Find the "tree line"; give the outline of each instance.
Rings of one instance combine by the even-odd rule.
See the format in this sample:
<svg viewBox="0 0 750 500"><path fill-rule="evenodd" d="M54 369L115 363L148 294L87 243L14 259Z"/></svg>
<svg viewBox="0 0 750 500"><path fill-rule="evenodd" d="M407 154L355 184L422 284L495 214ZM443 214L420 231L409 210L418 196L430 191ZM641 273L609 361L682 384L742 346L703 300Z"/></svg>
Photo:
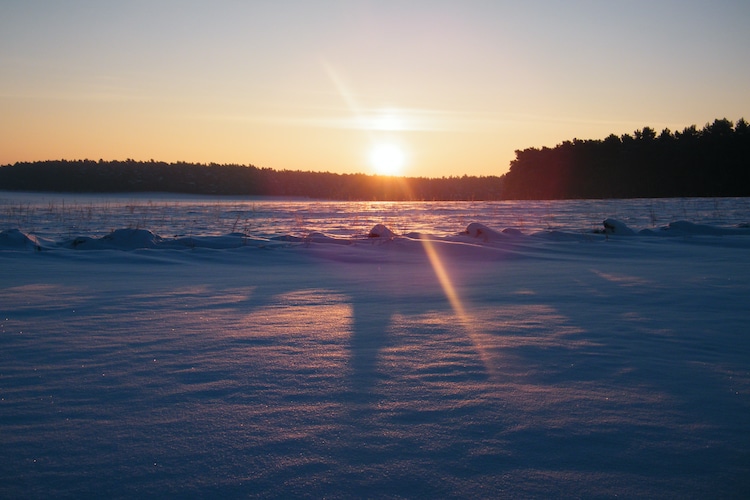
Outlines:
<svg viewBox="0 0 750 500"><path fill-rule="evenodd" d="M502 180L496 176L470 176L433 178L413 177L405 178L358 174L342 174L283 170L279 171L247 165L227 164L204 164L181 162L169 163L128 159L124 161L58 160L34 162L21 162L0 167L0 189L22 191L76 192L163 192L216 195L281 196L344 200L492 200L500 198Z"/></svg>
<svg viewBox="0 0 750 500"><path fill-rule="evenodd" d="M597 198L750 196L750 125L742 118L735 124L725 118L708 123L700 130L694 125L674 134L667 128L658 133L650 127L620 136L612 134L603 140L579 140L565 141L553 148L530 148L517 151L508 173L504 176L503 199L554 199Z"/></svg>
<svg viewBox="0 0 750 500"><path fill-rule="evenodd" d="M390 177L361 174L341 174L269 169L250 165L144 161L63 160L17 163L0 167L0 190L76 192L165 192L220 195L279 196L345 200L455 200L541 199L750 196L750 125L742 118L735 124L725 118L715 120L700 129L693 125L675 133L666 128L658 134L650 127L620 136L612 134L602 140L579 140L565 141L552 148L516 150L509 172L502 176L471 176L431 178L417 177Z"/></svg>

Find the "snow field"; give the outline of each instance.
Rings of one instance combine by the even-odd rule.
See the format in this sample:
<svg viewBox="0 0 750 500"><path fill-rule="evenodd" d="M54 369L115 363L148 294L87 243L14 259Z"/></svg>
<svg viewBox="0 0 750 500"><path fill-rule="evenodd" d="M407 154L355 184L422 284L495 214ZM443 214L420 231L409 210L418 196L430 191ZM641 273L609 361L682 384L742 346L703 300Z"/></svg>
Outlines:
<svg viewBox="0 0 750 500"><path fill-rule="evenodd" d="M350 239L325 236L240 241L239 236L207 237L192 246L142 230L119 231L75 245L14 231L0 233L0 429L4 451L0 456L0 497L317 497L432 498L564 497L741 498L750 493L750 344L747 333L750 286L749 239L743 229L715 231L680 223L668 234L547 234L542 237L477 225L447 238L376 230L377 236Z"/></svg>

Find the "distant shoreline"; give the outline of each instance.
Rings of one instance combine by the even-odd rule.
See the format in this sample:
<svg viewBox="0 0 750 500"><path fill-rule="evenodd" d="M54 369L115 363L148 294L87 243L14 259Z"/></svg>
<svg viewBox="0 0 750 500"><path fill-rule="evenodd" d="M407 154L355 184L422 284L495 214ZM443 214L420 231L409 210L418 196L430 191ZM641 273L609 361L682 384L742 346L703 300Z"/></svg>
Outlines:
<svg viewBox="0 0 750 500"><path fill-rule="evenodd" d="M603 140L579 140L565 141L552 148L518 150L508 172L502 176L396 177L362 174L339 174L327 172L276 170L251 165L149 161L57 160L17 163L0 167L0 190L41 192L114 193L157 192L222 196L261 196L350 201L456 201L667 198L698 197L750 197L750 125L742 118L736 124L726 119L718 119L699 130L694 125L674 134L667 128L660 133L648 127L618 137L612 134Z"/></svg>
<svg viewBox="0 0 750 500"><path fill-rule="evenodd" d="M500 200L502 179L496 176L478 177L419 178L395 177L361 174L338 174L322 172L275 170L247 165L232 165L156 162L126 161L55 160L29 163L18 163L0 167L0 190L15 191L89 193L94 194L156 192L183 194L225 196L252 196L361 201L417 201Z"/></svg>

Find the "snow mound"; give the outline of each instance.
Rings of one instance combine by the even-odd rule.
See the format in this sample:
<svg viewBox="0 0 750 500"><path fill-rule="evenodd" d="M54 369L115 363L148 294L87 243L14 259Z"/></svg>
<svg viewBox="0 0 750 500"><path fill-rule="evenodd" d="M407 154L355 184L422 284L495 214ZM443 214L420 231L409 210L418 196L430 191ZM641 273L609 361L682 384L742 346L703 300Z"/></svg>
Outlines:
<svg viewBox="0 0 750 500"><path fill-rule="evenodd" d="M118 229L107 235L101 239L119 248L151 248L155 247L161 238L148 230L142 229L126 229Z"/></svg>
<svg viewBox="0 0 750 500"><path fill-rule="evenodd" d="M150 248L155 248L162 239L150 231L142 229L136 229L126 228L115 230L101 238L79 237L74 239L66 245L71 248L82 249L109 249L130 250Z"/></svg>
<svg viewBox="0 0 750 500"><path fill-rule="evenodd" d="M382 224L376 224L371 230L368 234L368 237L371 238L394 239L396 235L389 228Z"/></svg>
<svg viewBox="0 0 750 500"><path fill-rule="evenodd" d="M470 236L469 237L480 239L486 242L500 238L511 236L517 237L518 236L524 236L523 232L514 228L505 228L500 231L493 229L482 223L473 222L468 225L465 231L459 234Z"/></svg>
<svg viewBox="0 0 750 500"><path fill-rule="evenodd" d="M492 240L502 237L503 233L494 230L483 224L474 222L475 223L470 223L464 233L473 238L481 239L486 242Z"/></svg>
<svg viewBox="0 0 750 500"><path fill-rule="evenodd" d="M523 236L524 234L523 232L517 229L513 228L506 228L502 230L502 234L509 236Z"/></svg>
<svg viewBox="0 0 750 500"><path fill-rule="evenodd" d="M624 223L615 219L609 218L603 221L604 228L603 233L607 234L626 235L633 235L636 233L631 229Z"/></svg>
<svg viewBox="0 0 750 500"><path fill-rule="evenodd" d="M646 229L639 231L639 234L646 236L683 237L699 236L712 237L741 236L750 236L750 227L741 224L734 227L720 227L711 225L694 223L687 221L681 220L669 223L668 225L654 230Z"/></svg>
<svg viewBox="0 0 750 500"><path fill-rule="evenodd" d="M285 246L291 241L295 242L302 239L293 240L280 238L278 242L263 238L252 237L242 233L232 233L221 236L208 235L173 238L164 238L150 231L141 229L118 229L101 238L78 237L62 245L68 248L86 250L126 250L149 249L201 249L226 250L244 247L256 247Z"/></svg>
<svg viewBox="0 0 750 500"><path fill-rule="evenodd" d="M0 232L0 249L24 249L41 250L41 247L36 239L24 233L17 229L8 229Z"/></svg>
<svg viewBox="0 0 750 500"><path fill-rule="evenodd" d="M499 251L520 254L535 252L543 246L552 251L554 242L575 242L588 243L606 240L609 236L626 237L632 242L643 241L656 237L694 243L738 247L750 247L750 227L742 224L726 227L696 223L680 220L660 228L633 229L620 220L611 217L604 220L600 229L582 229L578 232L553 230L525 233L515 228L495 229L483 223L471 222L465 230L446 234L414 231L397 234L383 224L377 224L367 233L358 231L351 236L331 235L318 230L302 235L288 234L271 230L258 237L238 231L223 235L195 233L189 236L181 235L163 237L147 229L133 228L117 229L108 234L69 236L62 240L55 240L25 233L22 229L8 229L0 232L0 251L71 249L78 250L207 250L230 250L248 247L269 249L276 248L317 246L326 249L349 246L359 249L382 246L421 255L424 240L432 242L448 253L473 258L478 251L493 256Z"/></svg>

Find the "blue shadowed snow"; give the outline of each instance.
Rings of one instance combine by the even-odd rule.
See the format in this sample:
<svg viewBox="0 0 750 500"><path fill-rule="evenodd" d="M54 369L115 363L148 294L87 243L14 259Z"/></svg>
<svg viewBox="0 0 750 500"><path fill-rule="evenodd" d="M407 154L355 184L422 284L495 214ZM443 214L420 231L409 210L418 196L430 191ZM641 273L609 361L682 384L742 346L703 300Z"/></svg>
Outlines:
<svg viewBox="0 0 750 500"><path fill-rule="evenodd" d="M31 220L0 232L0 498L100 497L383 498L623 497L738 498L750 496L750 341L748 337L750 282L750 232L737 224L680 221L643 227L606 214L589 230L526 228L488 217L473 218L450 231L429 229L422 219L396 228L385 219L349 235L313 227L303 234L286 229L259 235L247 230L163 232L148 226L102 231L107 222L87 219L90 229L29 230L49 223ZM367 212L356 212L349 219L367 219Z"/></svg>

